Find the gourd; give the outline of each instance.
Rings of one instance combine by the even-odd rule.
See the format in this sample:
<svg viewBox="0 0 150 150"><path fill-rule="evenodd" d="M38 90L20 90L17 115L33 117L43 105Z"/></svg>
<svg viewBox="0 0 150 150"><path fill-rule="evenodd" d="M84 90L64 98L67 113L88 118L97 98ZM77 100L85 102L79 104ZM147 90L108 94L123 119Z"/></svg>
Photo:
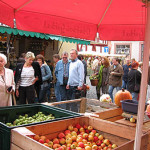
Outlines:
<svg viewBox="0 0 150 150"><path fill-rule="evenodd" d="M124 89L120 90L115 94L115 96L114 100L116 105L120 107L121 107L121 102L119 101L126 100L132 100L132 96L130 92Z"/></svg>

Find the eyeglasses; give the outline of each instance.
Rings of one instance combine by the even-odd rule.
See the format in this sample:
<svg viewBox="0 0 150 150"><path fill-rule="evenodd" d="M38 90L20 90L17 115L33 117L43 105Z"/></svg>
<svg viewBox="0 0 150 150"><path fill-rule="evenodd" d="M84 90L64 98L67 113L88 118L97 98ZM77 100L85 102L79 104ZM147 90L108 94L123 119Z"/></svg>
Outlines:
<svg viewBox="0 0 150 150"><path fill-rule="evenodd" d="M67 57L62 57L63 59L67 59Z"/></svg>

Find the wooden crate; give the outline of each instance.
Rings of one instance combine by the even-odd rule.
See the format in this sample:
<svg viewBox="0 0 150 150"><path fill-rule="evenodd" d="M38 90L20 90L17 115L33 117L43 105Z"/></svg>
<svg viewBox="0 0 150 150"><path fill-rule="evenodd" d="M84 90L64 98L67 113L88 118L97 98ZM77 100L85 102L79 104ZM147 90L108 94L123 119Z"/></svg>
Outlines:
<svg viewBox="0 0 150 150"><path fill-rule="evenodd" d="M68 119L54 122L36 125L32 126L17 128L12 130L11 139L11 150L30 150L28 149L37 150L45 150L49 149L49 148L30 138L26 135L32 135L36 134L43 135L50 139L50 140L57 136L58 134L59 133L67 129L68 126L72 124L73 125L79 123L82 125L90 125L92 126L107 138L113 143L117 144L119 146L115 149L118 150L132 150L133 148L134 140L130 137L132 137L134 132L133 132L132 128L124 128L124 126L120 125L116 125L112 123L108 124L107 121L91 117L78 117L76 118ZM141 150L147 150L147 148L149 136L148 134L143 134L142 139L142 141Z"/></svg>

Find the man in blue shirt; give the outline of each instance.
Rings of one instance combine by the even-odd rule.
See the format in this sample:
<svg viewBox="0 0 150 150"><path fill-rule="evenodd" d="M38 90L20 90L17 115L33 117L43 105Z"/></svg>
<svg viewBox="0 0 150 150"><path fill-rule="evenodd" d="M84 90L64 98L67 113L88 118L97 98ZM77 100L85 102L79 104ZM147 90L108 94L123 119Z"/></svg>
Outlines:
<svg viewBox="0 0 150 150"><path fill-rule="evenodd" d="M81 61L77 58L78 54L77 50L72 49L70 52L70 56L71 60L69 68L69 75L68 82L66 88L69 89L69 99L73 99L80 98L81 96L81 92L83 87L84 79L84 66L82 62L83 61ZM78 112L78 107L77 103L71 103L67 109L77 112Z"/></svg>
<svg viewBox="0 0 150 150"><path fill-rule="evenodd" d="M59 82L60 88L61 101L67 100L69 99L68 96L68 90L66 88L68 80L69 74L69 67L70 61L68 59L68 54L67 52L63 52L62 56L62 60L59 60L56 65L55 72L55 74L58 84ZM61 105L61 108L62 106L65 110L65 105Z"/></svg>

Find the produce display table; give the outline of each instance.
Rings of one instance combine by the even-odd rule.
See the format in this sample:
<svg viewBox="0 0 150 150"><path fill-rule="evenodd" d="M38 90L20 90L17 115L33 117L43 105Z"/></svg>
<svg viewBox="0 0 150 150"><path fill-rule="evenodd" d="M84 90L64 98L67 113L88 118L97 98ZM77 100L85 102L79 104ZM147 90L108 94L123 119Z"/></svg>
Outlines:
<svg viewBox="0 0 150 150"><path fill-rule="evenodd" d="M114 149L117 150L132 150L133 148L134 142L133 138L134 134L134 132L133 128L127 127L129 128L125 128L125 126L121 125L108 121L106 121L101 119L90 117L86 117L83 116L79 117L63 120L41 124L31 126L16 128L12 130L11 131L11 150L28 150L32 148L32 150L45 150L49 149L49 148L42 144L27 136L31 136L36 134L41 135L43 135L50 139L50 140L56 137L57 137L58 133L62 132L62 131L66 130L69 125L74 125L78 123L83 126L84 125L89 126L87 125L93 126L94 130L95 129L106 138L110 140L112 142L118 145L118 147ZM149 135L150 134L146 133L142 135L142 141L141 150L147 150L148 141Z"/></svg>

